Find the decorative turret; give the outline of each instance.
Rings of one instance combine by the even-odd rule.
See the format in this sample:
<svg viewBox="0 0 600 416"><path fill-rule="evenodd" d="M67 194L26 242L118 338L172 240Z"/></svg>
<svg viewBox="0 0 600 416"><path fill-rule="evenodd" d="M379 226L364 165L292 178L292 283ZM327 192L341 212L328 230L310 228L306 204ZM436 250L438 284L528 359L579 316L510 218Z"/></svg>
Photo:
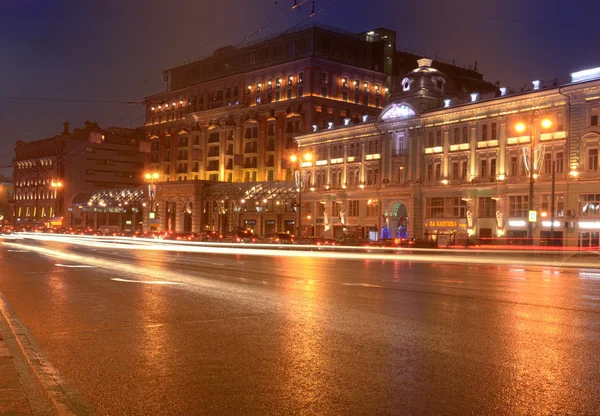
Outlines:
<svg viewBox="0 0 600 416"><path fill-rule="evenodd" d="M417 110L424 111L430 109L437 108L443 105L443 99L448 89L453 90L452 86L446 75L437 69L431 66L433 61L431 59L424 58L417 60L418 67L410 72L402 79L398 78L394 79L394 86L391 101L401 101L411 103Z"/></svg>

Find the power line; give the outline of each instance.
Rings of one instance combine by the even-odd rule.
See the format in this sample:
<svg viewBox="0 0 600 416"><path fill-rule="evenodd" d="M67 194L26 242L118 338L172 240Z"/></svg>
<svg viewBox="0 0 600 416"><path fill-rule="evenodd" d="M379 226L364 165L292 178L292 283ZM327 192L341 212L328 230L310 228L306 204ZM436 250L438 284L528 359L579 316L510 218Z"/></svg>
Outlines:
<svg viewBox="0 0 600 416"><path fill-rule="evenodd" d="M310 0L302 0L299 5L295 1L293 6L289 9L284 12L270 22L260 28L256 31L251 34L244 39L238 42L235 46L236 48L242 44L258 34L262 31L278 21L284 17L289 13L300 8L304 4Z"/></svg>
<svg viewBox="0 0 600 416"><path fill-rule="evenodd" d="M313 2L311 14L306 18L302 20L290 28L286 31L283 33L286 33L290 31L314 17L330 8L341 1L342 0L334 0L319 10L315 12L314 7L314 0Z"/></svg>
<svg viewBox="0 0 600 416"><path fill-rule="evenodd" d="M144 102L130 101L103 100L87 99L72 99L66 98L44 97L27 97L5 96L0 96L0 100L18 100L41 101L64 102L83 103L120 104L144 104Z"/></svg>

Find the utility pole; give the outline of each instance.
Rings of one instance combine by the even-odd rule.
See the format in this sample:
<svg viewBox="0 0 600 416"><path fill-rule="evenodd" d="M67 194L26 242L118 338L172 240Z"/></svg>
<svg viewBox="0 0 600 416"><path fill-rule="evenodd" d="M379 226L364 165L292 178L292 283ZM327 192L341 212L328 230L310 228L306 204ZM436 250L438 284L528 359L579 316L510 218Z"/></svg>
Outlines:
<svg viewBox="0 0 600 416"><path fill-rule="evenodd" d="M550 206L551 214L551 241L552 241L551 245L554 246L555 244L555 227L554 223L555 219L555 173L556 175L555 168L555 161L552 161L552 173L551 196Z"/></svg>

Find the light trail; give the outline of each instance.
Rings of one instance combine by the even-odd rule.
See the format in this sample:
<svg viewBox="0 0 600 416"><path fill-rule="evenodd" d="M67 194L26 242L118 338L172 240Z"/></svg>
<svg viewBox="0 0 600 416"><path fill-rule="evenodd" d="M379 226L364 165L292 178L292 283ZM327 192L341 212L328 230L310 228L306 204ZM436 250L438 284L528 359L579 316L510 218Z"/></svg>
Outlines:
<svg viewBox="0 0 600 416"><path fill-rule="evenodd" d="M358 260L376 260L402 262L504 265L525 265L551 267L572 267L598 269L600 266L597 262L569 261L562 259L548 259L515 258L516 252L508 250L491 251L485 250L436 249L394 249L392 254L389 248L369 247L327 247L326 251L316 251L314 246L295 245L287 247L265 244L239 244L190 242L149 239L135 239L127 237L79 236L52 234L21 233L1 237L6 240L21 241L27 239L58 242L98 249L154 251L207 254L240 255L272 257L311 258ZM28 249L32 246L17 244L16 249ZM535 252L528 252L521 255L533 255Z"/></svg>
<svg viewBox="0 0 600 416"><path fill-rule="evenodd" d="M161 281L149 281L133 280L118 278L111 278L110 280L119 282L134 283L144 284L161 285L178 285L183 284L179 282Z"/></svg>

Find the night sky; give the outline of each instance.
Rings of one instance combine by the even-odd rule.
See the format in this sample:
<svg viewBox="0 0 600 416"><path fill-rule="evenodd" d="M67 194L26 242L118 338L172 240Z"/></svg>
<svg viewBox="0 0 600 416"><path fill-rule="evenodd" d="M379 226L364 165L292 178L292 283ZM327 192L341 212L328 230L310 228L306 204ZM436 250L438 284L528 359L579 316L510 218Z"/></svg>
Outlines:
<svg viewBox="0 0 600 416"><path fill-rule="evenodd" d="M144 97L165 90L161 71L195 57L202 56L221 46L237 43L289 10L294 0L101 0L0 0L0 97L40 97L116 101L142 101ZM398 48L421 52L467 65L477 60L479 69L487 80L515 87L535 79L549 80L566 76L573 71L600 66L600 3L596 0L559 1L555 0L508 0L493 2L489 0L316 0L316 10L326 9L305 23L317 22L356 32L381 27L393 28L398 34ZM49 137L61 132L63 120L81 128L85 120L98 121L103 128L115 125L136 127L143 123L143 107L138 105L6 99L0 98L0 166L10 165L15 140L26 141ZM306 19L310 11L310 1L300 9L288 13L252 39L259 38L291 27ZM10 174L10 169L0 169L0 173Z"/></svg>

